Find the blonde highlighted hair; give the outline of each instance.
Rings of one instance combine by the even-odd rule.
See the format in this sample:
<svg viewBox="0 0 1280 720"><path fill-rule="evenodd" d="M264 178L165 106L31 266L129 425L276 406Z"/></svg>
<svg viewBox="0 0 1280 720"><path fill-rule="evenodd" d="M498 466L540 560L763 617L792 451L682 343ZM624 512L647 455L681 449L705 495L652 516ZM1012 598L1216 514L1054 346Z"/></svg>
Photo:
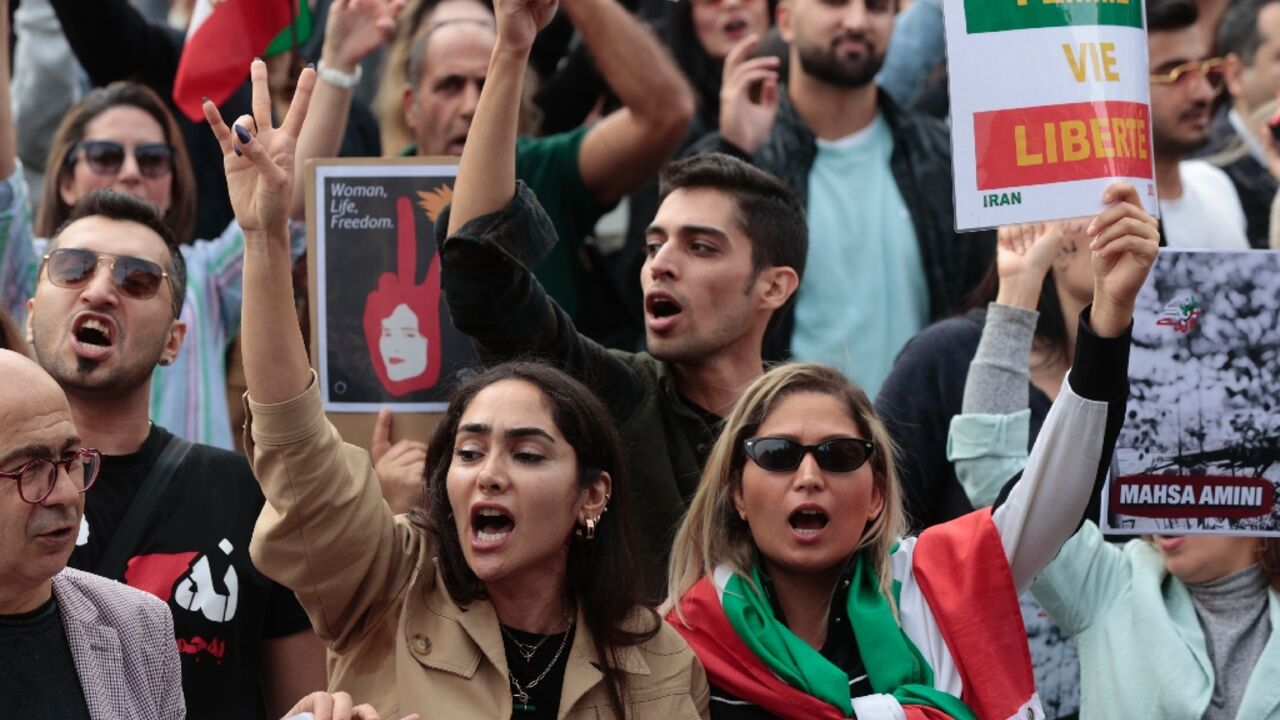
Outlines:
<svg viewBox="0 0 1280 720"><path fill-rule="evenodd" d="M696 582L722 564L749 578L754 546L748 524L740 518L733 501L734 492L740 485L746 460L744 441L754 436L765 419L786 398L797 393L816 393L833 397L843 403L860 435L876 444L871 463L875 484L885 500L881 512L868 522L855 552L867 549L879 580L882 595L893 605L890 550L905 531L906 523L894 460L895 451L891 437L865 392L836 370L819 364L789 363L771 369L746 389L728 418L704 468L698 488L688 512L675 537L668 574L668 594L662 612L674 608L679 616L679 599Z"/></svg>

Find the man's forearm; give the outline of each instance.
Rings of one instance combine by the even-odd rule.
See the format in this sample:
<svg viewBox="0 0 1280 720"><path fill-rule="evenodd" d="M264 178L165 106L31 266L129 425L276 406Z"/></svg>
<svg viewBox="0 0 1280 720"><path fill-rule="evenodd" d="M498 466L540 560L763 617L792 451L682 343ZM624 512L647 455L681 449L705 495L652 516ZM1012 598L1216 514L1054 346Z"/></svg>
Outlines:
<svg viewBox="0 0 1280 720"><path fill-rule="evenodd" d="M302 221L305 217L305 190L307 183L301 181L305 176L305 164L309 159L334 157L338 155L345 134L353 96L353 90L342 88L323 80L318 82L312 96L308 117L299 135L295 163L295 175L300 181L295 184L291 205L290 218ZM354 70L344 67L337 67L341 72L351 72Z"/></svg>
<svg viewBox="0 0 1280 720"><path fill-rule="evenodd" d="M666 50L652 32L615 0L564 0L562 6L582 36L607 84L629 110L641 121L652 124L678 123L683 133L683 126L694 111L694 97L690 86Z"/></svg>
<svg viewBox="0 0 1280 720"><path fill-rule="evenodd" d="M515 150L524 73L528 65L529 48L510 48L500 38L494 50L460 163L448 228L450 236L472 219L501 210L510 202L515 193Z"/></svg>

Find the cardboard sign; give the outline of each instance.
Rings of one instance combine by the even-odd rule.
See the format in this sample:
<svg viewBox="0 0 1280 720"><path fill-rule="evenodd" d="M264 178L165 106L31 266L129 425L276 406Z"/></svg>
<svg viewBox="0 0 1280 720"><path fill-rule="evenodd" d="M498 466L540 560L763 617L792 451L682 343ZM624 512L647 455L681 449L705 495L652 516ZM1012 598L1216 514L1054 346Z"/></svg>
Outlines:
<svg viewBox="0 0 1280 720"><path fill-rule="evenodd" d="M953 165L957 230L972 230L1010 224L1096 215L1105 187L1117 180L1135 184L1147 211L1158 216L1150 132L1149 89L1144 6L1141 0L944 0L950 91Z"/></svg>
<svg viewBox="0 0 1280 720"><path fill-rule="evenodd" d="M1118 440L1112 474L1103 498L1103 530L1128 534L1231 534L1280 536L1280 365L1280 252L1214 252L1163 250L1139 297L1135 315L1130 370L1131 391L1127 419Z"/></svg>
<svg viewBox="0 0 1280 720"><path fill-rule="evenodd" d="M314 161L308 164L307 224L311 314L312 363L318 374L326 412L348 441L364 445L369 439L375 414L384 406L398 413L420 414L397 419L392 426L396 436L423 440L436 419L422 413L437 413L446 407L455 371L476 364L471 340L454 328L441 294L440 264L433 235L434 220L450 201L457 170L457 158L364 158Z"/></svg>

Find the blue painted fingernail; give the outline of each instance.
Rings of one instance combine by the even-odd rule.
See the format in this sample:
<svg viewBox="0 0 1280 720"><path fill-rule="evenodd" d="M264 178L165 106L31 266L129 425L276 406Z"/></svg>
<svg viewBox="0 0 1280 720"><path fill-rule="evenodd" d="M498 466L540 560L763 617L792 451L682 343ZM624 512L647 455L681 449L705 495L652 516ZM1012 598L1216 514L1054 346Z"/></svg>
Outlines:
<svg viewBox="0 0 1280 720"><path fill-rule="evenodd" d="M238 156L242 156L242 153L239 147L240 146L233 145L233 149L236 155Z"/></svg>
<svg viewBox="0 0 1280 720"><path fill-rule="evenodd" d="M234 128L235 132L241 143L247 144L251 141L251 137L248 131L241 126L235 124Z"/></svg>

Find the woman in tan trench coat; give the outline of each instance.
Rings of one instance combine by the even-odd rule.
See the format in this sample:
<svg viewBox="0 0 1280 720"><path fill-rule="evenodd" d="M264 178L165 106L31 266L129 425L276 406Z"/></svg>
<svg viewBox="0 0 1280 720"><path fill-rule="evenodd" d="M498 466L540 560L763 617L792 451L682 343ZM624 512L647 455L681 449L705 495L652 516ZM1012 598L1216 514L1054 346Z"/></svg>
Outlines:
<svg viewBox="0 0 1280 720"><path fill-rule="evenodd" d="M640 576L629 546L630 527L620 440L608 413L588 389L557 370L533 364L504 364L478 375L457 392L429 445L426 507L410 516L394 517L385 503L366 451L345 444L325 416L295 316L286 220L296 141L315 80L314 71L304 69L289 113L280 128L272 128L265 64L253 62L254 117L242 116L229 128L208 100L204 110L222 146L232 204L245 235L243 349L250 410L247 449L267 500L254 535L252 557L263 572L296 592L317 631L338 657L328 683L393 718L413 711L427 718L656 718L668 720L707 716L706 676L685 642L651 610L638 605Z"/></svg>

